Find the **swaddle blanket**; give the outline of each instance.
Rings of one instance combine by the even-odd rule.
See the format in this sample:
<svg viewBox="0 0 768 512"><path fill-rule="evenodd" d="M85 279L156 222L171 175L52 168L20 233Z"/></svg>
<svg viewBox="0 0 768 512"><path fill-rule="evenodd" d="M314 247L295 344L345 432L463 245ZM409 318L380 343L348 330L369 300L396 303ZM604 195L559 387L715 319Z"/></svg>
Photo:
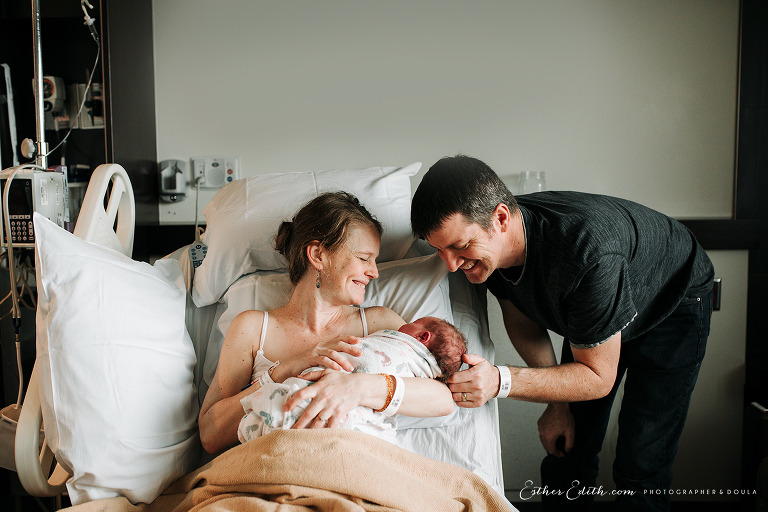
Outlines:
<svg viewBox="0 0 768 512"><path fill-rule="evenodd" d="M383 373L409 377L435 378L441 376L441 372L435 359L428 349L410 335L392 330L381 330L361 339L358 346L362 351L362 355L358 357L345 354L354 367L355 373ZM309 400L304 401L287 413L283 413L283 406L288 398L297 391L314 383L294 376L281 383L270 383L263 386L241 400L245 412L238 429L238 439L243 443L276 430L291 428L309 405ZM369 408L360 406L353 409L349 414L343 428L365 432L394 443L395 439L396 417L388 417Z"/></svg>

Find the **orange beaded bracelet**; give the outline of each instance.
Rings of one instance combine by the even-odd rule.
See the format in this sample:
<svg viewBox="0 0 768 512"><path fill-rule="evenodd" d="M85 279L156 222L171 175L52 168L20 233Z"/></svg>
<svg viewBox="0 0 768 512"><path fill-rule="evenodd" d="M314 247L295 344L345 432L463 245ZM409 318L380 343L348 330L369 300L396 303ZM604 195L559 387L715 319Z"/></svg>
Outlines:
<svg viewBox="0 0 768 512"><path fill-rule="evenodd" d="M394 376L389 374L379 374L386 378L387 382L387 396L384 405L379 409L374 409L374 412L381 412L385 410L390 404L394 395L396 385L396 381Z"/></svg>

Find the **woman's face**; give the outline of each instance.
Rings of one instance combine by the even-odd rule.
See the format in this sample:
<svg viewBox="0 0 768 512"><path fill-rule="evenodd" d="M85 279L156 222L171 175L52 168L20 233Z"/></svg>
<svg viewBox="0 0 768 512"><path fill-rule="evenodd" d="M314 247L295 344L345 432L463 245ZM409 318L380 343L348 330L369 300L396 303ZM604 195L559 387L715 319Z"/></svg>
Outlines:
<svg viewBox="0 0 768 512"><path fill-rule="evenodd" d="M340 304L361 304L364 298L365 288L369 281L378 277L378 271L375 260L379 256L380 242L379 234L372 227L364 225L351 225L346 241L335 251L330 254L328 271L321 273L321 288L326 287L324 291L333 296L337 297Z"/></svg>

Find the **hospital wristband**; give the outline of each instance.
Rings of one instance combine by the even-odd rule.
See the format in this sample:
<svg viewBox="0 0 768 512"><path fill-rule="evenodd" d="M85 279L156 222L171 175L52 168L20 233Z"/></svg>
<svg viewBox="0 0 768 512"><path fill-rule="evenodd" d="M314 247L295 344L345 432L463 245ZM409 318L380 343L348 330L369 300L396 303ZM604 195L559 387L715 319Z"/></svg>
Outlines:
<svg viewBox="0 0 768 512"><path fill-rule="evenodd" d="M381 412L386 416L392 416L397 413L399 409L403 399L405 392L405 388L403 379L399 376L395 375L394 378L395 382L395 386L394 393L386 408Z"/></svg>
<svg viewBox="0 0 768 512"><path fill-rule="evenodd" d="M374 412L381 412L385 411L390 404L394 396L395 390L397 383L393 375L385 374L382 373L381 375L385 377L387 385L387 394L384 405L379 409L374 409Z"/></svg>
<svg viewBox="0 0 768 512"><path fill-rule="evenodd" d="M258 380L259 384L263 387L266 384L270 384L275 383L272 377L272 373L275 368L280 364L279 360L270 366L268 370L261 375Z"/></svg>
<svg viewBox="0 0 768 512"><path fill-rule="evenodd" d="M511 389L511 372L508 366L496 366L499 372L500 383L498 392L495 398L500 398L498 397L507 398Z"/></svg>
<svg viewBox="0 0 768 512"><path fill-rule="evenodd" d="M267 384L275 383L274 382L274 381L269 373L270 372L264 372L258 379L259 384L263 387Z"/></svg>

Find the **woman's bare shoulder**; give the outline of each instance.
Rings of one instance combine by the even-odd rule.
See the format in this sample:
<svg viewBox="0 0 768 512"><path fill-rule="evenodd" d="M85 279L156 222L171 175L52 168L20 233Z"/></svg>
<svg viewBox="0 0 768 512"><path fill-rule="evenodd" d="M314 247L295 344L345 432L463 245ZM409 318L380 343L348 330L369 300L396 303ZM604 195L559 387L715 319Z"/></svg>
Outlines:
<svg viewBox="0 0 768 512"><path fill-rule="evenodd" d="M255 310L247 310L238 314L232 321L229 327L227 338L239 338L243 335L252 335L260 332L265 316L263 311Z"/></svg>
<svg viewBox="0 0 768 512"><path fill-rule="evenodd" d="M394 311L384 306L374 306L365 309L365 314L369 332L374 332L383 329L397 329L406 322Z"/></svg>
<svg viewBox="0 0 768 512"><path fill-rule="evenodd" d="M257 322L261 323L264 318L264 311L256 310L245 310L237 315L233 321L246 322Z"/></svg>

